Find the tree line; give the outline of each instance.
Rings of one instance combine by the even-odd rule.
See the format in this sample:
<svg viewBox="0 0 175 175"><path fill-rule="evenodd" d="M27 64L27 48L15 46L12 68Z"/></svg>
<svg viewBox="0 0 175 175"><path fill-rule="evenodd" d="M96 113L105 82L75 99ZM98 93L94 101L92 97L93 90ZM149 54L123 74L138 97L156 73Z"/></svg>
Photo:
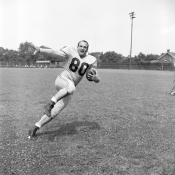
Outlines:
<svg viewBox="0 0 175 175"><path fill-rule="evenodd" d="M135 57L130 58L130 56L126 57L121 54L117 53L113 51L109 51L107 52L103 54L102 54L101 58L101 62L106 63L111 63L128 64L130 62L132 64L148 64L153 60L157 60L160 56L161 55L151 54L147 54L149 55L144 54L141 52L137 55L133 56ZM163 54L162 52L161 56Z"/></svg>
<svg viewBox="0 0 175 175"><path fill-rule="evenodd" d="M55 58L41 54L35 55L33 55L34 51L34 49L29 46L29 42L25 42L20 44L18 49L17 51L15 50L4 49L2 46L0 49L0 62L4 62L8 63L13 62L16 64L19 64L20 62L24 62L28 65L34 65L37 60L49 60L52 62L57 61ZM101 53L101 55L99 58L102 63L111 63L128 64L129 60L131 64L148 64L153 60L157 60L160 55L150 54L146 55L141 52L137 55L131 58L123 56L123 55L114 51L108 51L104 53ZM39 46L42 48L48 48L50 47L43 46ZM92 54L93 56L93 53L89 53ZM161 56L163 54L162 52Z"/></svg>
<svg viewBox="0 0 175 175"><path fill-rule="evenodd" d="M2 62L6 62L7 64L12 62L16 64L23 63L27 64L28 65L34 65L37 60L53 60L53 58L45 55L41 54L34 55L34 50L33 48L29 46L29 42L25 42L20 44L18 49L17 51L15 50L4 49L2 46L0 49L0 61ZM39 46L42 48L47 48L48 50L48 47L44 46Z"/></svg>

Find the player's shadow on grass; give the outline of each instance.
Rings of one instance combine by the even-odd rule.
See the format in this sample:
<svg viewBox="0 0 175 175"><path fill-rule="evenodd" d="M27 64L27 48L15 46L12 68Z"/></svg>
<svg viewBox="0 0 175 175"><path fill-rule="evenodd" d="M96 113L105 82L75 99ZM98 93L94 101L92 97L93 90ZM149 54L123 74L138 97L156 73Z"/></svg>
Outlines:
<svg viewBox="0 0 175 175"><path fill-rule="evenodd" d="M47 131L40 133L38 133L38 136L44 135L48 135L48 139L51 141L53 141L56 136L71 135L77 134L79 132L85 132L91 130L98 130L100 129L100 125L99 124L95 122L83 121L76 121L74 122L65 124L60 126L58 130L51 131Z"/></svg>

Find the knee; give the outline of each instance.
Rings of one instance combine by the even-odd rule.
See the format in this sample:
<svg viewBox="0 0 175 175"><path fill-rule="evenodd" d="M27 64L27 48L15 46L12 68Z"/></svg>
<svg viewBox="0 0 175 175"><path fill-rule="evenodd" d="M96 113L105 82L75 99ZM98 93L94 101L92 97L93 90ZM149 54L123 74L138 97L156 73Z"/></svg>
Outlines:
<svg viewBox="0 0 175 175"><path fill-rule="evenodd" d="M58 114L58 112L54 110L52 110L51 114L51 118L54 119Z"/></svg>
<svg viewBox="0 0 175 175"><path fill-rule="evenodd" d="M55 87L57 91L58 91L64 87L60 87L60 86L55 80Z"/></svg>
<svg viewBox="0 0 175 175"><path fill-rule="evenodd" d="M72 95L75 91L75 89L76 89L74 84L72 84L74 83L70 84L67 88L68 93Z"/></svg>

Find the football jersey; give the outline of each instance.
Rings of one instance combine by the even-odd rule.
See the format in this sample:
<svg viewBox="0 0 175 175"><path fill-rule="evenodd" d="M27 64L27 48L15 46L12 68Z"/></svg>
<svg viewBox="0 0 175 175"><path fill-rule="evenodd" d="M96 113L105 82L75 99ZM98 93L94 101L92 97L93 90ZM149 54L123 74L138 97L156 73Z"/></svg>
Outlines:
<svg viewBox="0 0 175 175"><path fill-rule="evenodd" d="M65 47L60 50L62 51L66 54L64 67L64 71L62 73L63 76L65 76L70 79L74 82L75 86L79 83L85 74L88 69L88 68L92 67L95 62L96 64L96 58L94 57L95 56L87 55L83 58L80 57L76 49L72 47Z"/></svg>

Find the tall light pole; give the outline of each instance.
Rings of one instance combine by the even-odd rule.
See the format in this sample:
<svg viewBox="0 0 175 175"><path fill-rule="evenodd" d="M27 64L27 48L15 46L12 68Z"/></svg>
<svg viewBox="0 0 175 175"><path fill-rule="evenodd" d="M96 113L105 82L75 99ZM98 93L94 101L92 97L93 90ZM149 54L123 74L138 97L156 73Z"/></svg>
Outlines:
<svg viewBox="0 0 175 175"><path fill-rule="evenodd" d="M134 14L135 16L134 12L130 12L132 13L129 13L131 20L131 41L130 50L130 54L129 58L130 56L129 61L129 70L131 67L131 62L132 48L132 40L133 26L133 18L135 18Z"/></svg>

